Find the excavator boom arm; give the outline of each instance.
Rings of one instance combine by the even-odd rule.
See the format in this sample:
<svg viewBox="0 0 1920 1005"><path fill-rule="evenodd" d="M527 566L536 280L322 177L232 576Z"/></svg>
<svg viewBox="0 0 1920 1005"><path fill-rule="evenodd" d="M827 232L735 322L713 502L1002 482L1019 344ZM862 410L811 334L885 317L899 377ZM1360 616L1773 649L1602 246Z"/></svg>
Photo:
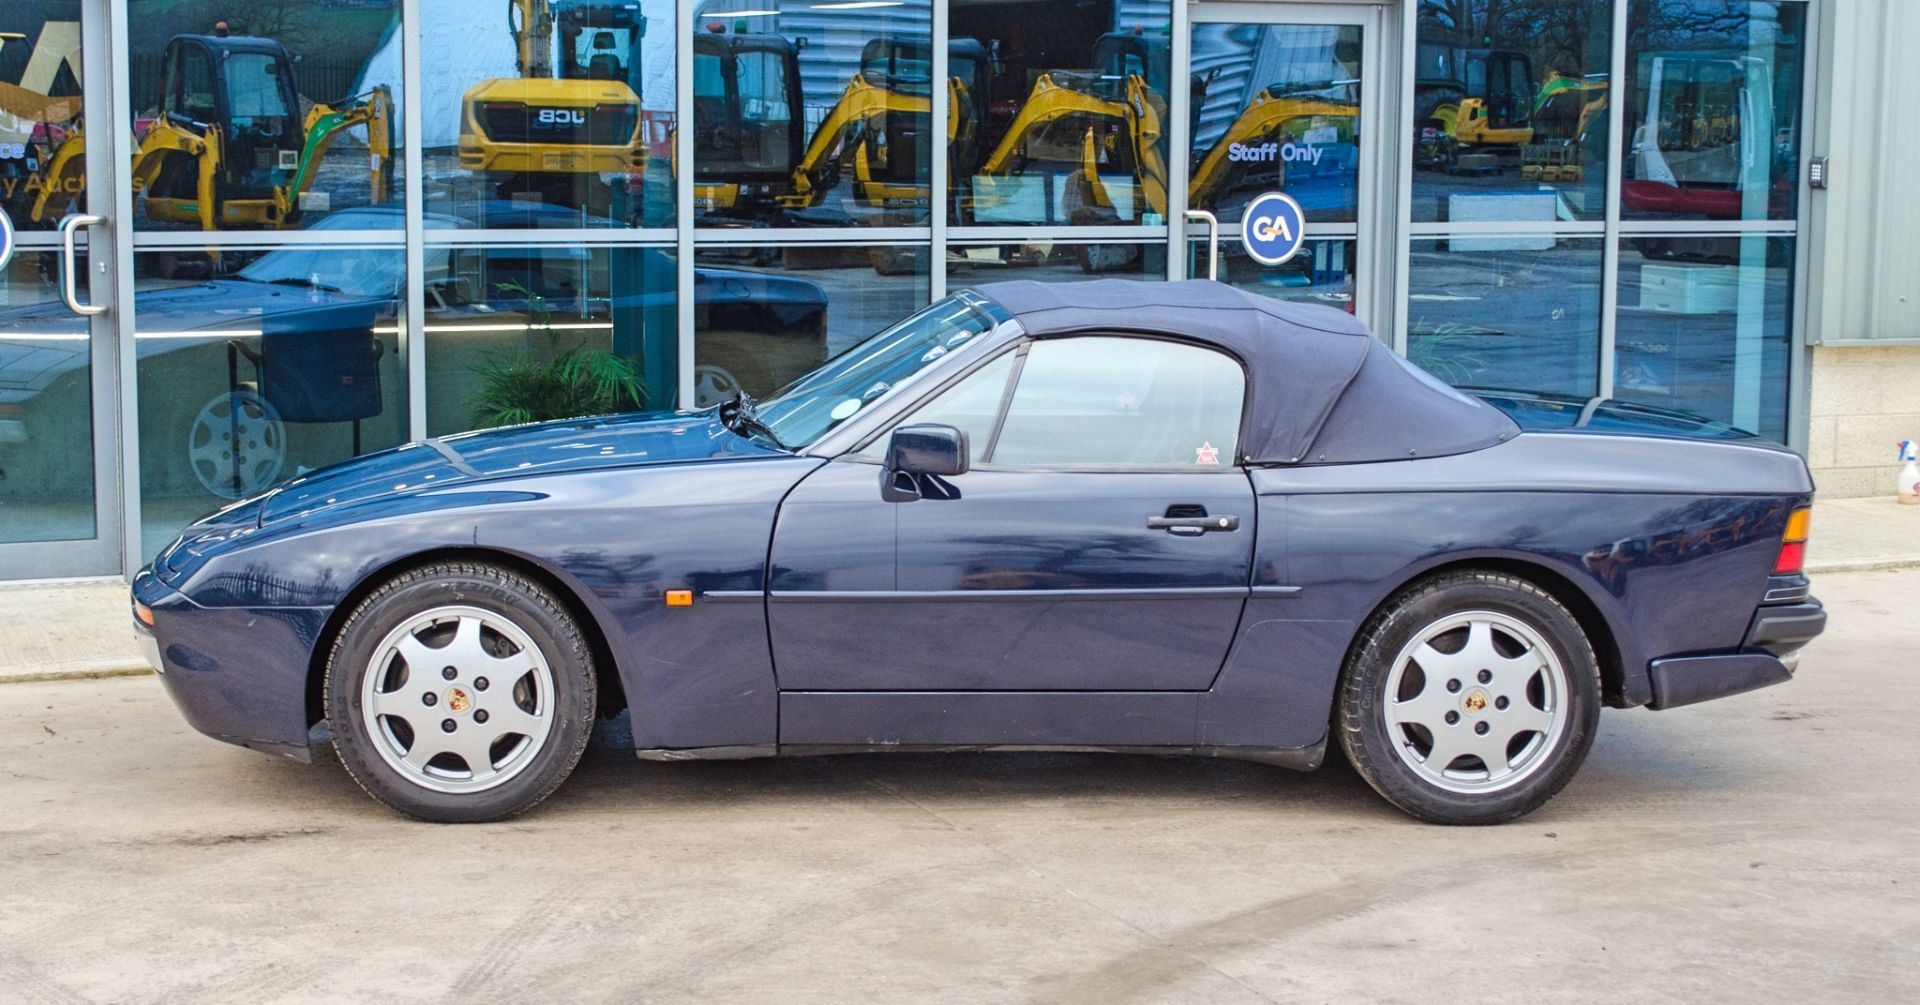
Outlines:
<svg viewBox="0 0 1920 1005"><path fill-rule="evenodd" d="M795 195L791 200L801 205L811 205L828 187L820 184L825 175L829 161L840 146L843 136L859 124L891 114L928 114L931 109L930 97L901 94L868 83L865 74L856 74L839 100L815 132L802 159L793 172ZM863 149L856 157L866 154Z"/></svg>
<svg viewBox="0 0 1920 1005"><path fill-rule="evenodd" d="M1133 114L1127 103L1105 99L1054 82L1051 74L1043 74L1038 80L1015 120L1010 124L1001 141L979 171L986 175L1003 174L1029 141L1031 134L1063 118L1078 115L1129 120Z"/></svg>
<svg viewBox="0 0 1920 1005"><path fill-rule="evenodd" d="M551 76L552 18L549 0L508 0L509 26L514 38L518 70L522 77L543 79ZM518 24L513 23L517 14Z"/></svg>
<svg viewBox="0 0 1920 1005"><path fill-rule="evenodd" d="M1359 112L1353 104L1314 97L1277 97L1264 93L1248 105L1208 151L1189 183L1189 202L1198 205L1225 176L1231 147L1236 144L1245 144L1272 135L1288 122L1297 119L1315 117L1355 119Z"/></svg>
<svg viewBox="0 0 1920 1005"><path fill-rule="evenodd" d="M305 119L304 142L295 174L283 189L282 201L289 207L298 202L299 196L310 190L319 164L334 140L344 131L362 125L367 127L374 204L385 202L386 179L391 170L393 103L389 88L382 84L361 99L342 109L336 110L324 104L315 104Z"/></svg>

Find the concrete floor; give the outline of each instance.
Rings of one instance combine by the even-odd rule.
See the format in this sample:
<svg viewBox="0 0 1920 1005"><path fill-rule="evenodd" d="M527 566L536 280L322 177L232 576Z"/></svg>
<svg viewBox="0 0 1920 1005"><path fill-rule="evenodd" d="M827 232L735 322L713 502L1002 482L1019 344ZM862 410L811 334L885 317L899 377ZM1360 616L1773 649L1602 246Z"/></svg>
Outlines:
<svg viewBox="0 0 1920 1005"><path fill-rule="evenodd" d="M365 798L333 762L302 767L191 735L150 678L0 685L0 1000L37 1002L445 1000L1100 1002L1563 1000L1910 1001L1920 998L1920 786L1914 782L1914 611L1920 610L1920 570L1825 575L1815 585L1836 616L1792 684L1686 710L1608 712L1587 768L1558 800L1518 823L1491 829L1437 829L1399 817L1341 764L1312 776L1223 761L1067 755L867 756L710 764L648 765L598 751L548 805L502 826L446 827L404 822Z"/></svg>

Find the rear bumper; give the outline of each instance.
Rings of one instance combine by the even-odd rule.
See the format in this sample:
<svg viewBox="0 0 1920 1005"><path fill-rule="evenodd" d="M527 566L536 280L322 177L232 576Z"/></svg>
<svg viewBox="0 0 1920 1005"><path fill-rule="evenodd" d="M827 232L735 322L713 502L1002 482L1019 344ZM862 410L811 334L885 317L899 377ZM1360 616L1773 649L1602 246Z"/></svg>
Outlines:
<svg viewBox="0 0 1920 1005"><path fill-rule="evenodd" d="M1809 597L1804 602L1782 605L1763 606L1756 613L1745 642L1745 648L1763 650L1783 658L1797 656L1797 651L1824 631L1828 618L1823 606L1818 600Z"/></svg>
<svg viewBox="0 0 1920 1005"><path fill-rule="evenodd" d="M1649 706L1655 710L1677 707L1749 691L1790 680L1797 664L1799 650L1824 630L1828 616L1818 601L1810 598L1800 603L1763 606L1756 612L1740 651L1671 657L1652 661L1649 671L1654 697Z"/></svg>

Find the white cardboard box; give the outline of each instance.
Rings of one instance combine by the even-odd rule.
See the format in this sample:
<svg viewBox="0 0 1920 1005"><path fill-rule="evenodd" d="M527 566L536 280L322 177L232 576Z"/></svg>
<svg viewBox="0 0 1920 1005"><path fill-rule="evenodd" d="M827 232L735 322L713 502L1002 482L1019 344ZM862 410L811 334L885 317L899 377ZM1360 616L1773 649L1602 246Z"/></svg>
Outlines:
<svg viewBox="0 0 1920 1005"><path fill-rule="evenodd" d="M1647 264L1641 268L1640 295L1640 310L1685 315L1731 314L1737 307L1740 283L1739 270L1736 266L1698 264Z"/></svg>

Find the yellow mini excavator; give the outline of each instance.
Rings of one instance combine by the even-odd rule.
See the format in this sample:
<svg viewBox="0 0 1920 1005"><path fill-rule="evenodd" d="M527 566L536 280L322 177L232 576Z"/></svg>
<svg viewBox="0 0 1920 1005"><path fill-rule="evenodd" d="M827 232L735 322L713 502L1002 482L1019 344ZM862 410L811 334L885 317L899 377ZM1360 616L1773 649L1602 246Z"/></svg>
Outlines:
<svg viewBox="0 0 1920 1005"><path fill-rule="evenodd" d="M1010 197L998 191L1002 180L1038 170L1074 179L1061 197L1063 213L1071 223L1095 224L1139 221L1147 212L1165 216L1167 175L1162 140L1166 115L1165 81L1151 79L1152 69L1166 66L1166 38L1137 32L1109 32L1095 41L1092 71L1054 70L1039 74L1019 112L975 176L971 198L963 203L963 211L972 219L998 208ZM1131 178L1131 198L1117 204L1110 187L1118 176Z"/></svg>
<svg viewBox="0 0 1920 1005"><path fill-rule="evenodd" d="M459 166L497 183L501 197L529 193L550 204L600 208L611 194L601 175L643 176L648 155L639 93L641 40L648 26L637 2L579 2L575 0L509 0L509 26L515 41L518 77L485 80L466 91L462 103ZM553 60L557 33L559 64Z"/></svg>
<svg viewBox="0 0 1920 1005"><path fill-rule="evenodd" d="M349 128L366 127L370 201L377 205L391 200L394 104L389 89L380 85L337 106L315 102L302 113L291 54L273 38L215 35L176 35L165 49L160 111L139 141L132 168L133 188L145 197L146 213L152 219L197 225L206 231L227 228L284 228L298 224L318 168L332 143ZM69 140L47 166L49 178L69 169L62 159L71 155L77 171L82 145ZM50 208L36 204L36 220Z"/></svg>
<svg viewBox="0 0 1920 1005"><path fill-rule="evenodd" d="M850 171L853 194L857 203L880 210L926 208L930 191L920 167L929 155L932 106L930 50L924 45L874 38L862 48L861 67L814 133L803 156L792 173L792 191L780 200L785 209L799 209L817 204ZM979 155L978 131L986 118L988 57L985 47L973 39L954 39L949 43L948 110L945 124L949 146L949 178L969 170Z"/></svg>
<svg viewBox="0 0 1920 1005"><path fill-rule="evenodd" d="M1465 170L1499 167L1501 160L1516 160L1522 146L1533 141L1531 117L1535 101L1535 87L1531 62L1524 53L1508 50L1460 47L1425 41L1418 46L1415 91L1416 165Z"/></svg>

